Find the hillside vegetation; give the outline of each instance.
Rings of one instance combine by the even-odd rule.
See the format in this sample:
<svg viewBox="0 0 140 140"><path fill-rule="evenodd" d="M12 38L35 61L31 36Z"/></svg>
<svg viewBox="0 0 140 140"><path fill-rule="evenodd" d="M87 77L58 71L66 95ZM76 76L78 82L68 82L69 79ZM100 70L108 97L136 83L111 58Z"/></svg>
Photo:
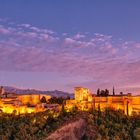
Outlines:
<svg viewBox="0 0 140 140"><path fill-rule="evenodd" d="M5 140L42 140L59 128L75 121L82 118L82 119L86 120L86 125L84 133L81 133L81 140L140 140L140 115L135 113L131 116L127 116L120 110L116 111L112 109L108 108L104 111L103 112L95 110L92 110L88 112L78 112L75 107L71 112L67 112L62 108L61 112L54 111L50 111L50 110L44 112L21 115L17 115L17 116L13 114L10 115L2 113L0 115L0 139Z"/></svg>

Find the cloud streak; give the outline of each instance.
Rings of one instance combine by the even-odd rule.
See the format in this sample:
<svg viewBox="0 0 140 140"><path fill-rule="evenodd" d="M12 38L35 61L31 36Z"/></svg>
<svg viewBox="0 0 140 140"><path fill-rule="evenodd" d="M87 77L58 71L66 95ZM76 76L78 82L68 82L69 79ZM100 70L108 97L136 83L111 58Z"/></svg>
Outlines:
<svg viewBox="0 0 140 140"><path fill-rule="evenodd" d="M97 33L90 37L85 34L78 33L72 36L65 35L56 35L57 33L53 31L48 29L44 29L27 24L14 24L13 26L0 24L0 70L9 71L21 71L54 72L59 72L65 75L69 75L78 76L82 75L88 81L78 82L84 85L91 87L93 84L95 87L102 86L100 87L108 86L117 85L118 87L134 85L138 85L140 82L138 75L140 75L140 59L139 55L140 51L140 42L114 40L112 36L105 35Z"/></svg>

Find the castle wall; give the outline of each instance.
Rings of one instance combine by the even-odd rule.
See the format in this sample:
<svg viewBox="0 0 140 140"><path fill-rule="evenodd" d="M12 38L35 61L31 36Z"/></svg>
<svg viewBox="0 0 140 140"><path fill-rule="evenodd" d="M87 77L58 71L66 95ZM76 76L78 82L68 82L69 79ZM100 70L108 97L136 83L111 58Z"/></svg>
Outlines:
<svg viewBox="0 0 140 140"><path fill-rule="evenodd" d="M90 94L89 95L89 90L86 88L80 87L76 87L75 90L75 101L71 100L70 99L67 103L66 101L66 106L72 107L77 106L79 110L87 110L91 108L96 109L100 108L102 110L109 107L113 108L117 110L119 109L123 110L125 114L130 115L134 112L132 111L139 112L140 112L140 96L132 96L131 94L125 95L115 95L103 97L104 96L94 96Z"/></svg>
<svg viewBox="0 0 140 140"><path fill-rule="evenodd" d="M35 105L39 103L40 103L40 99L44 96L46 99L47 100L51 98L51 96L44 94L20 94L22 95L18 95L18 99L24 104L28 104Z"/></svg>
<svg viewBox="0 0 140 140"><path fill-rule="evenodd" d="M43 107L38 105L40 103L40 99L44 96L46 99L47 101L50 97L51 99L51 96L44 94L20 94L22 95L17 95L17 97L4 98L0 99L0 110L1 110L6 113L11 113L15 112L16 114L20 114L29 113L43 111ZM30 107L26 106L29 104L34 106L35 107Z"/></svg>

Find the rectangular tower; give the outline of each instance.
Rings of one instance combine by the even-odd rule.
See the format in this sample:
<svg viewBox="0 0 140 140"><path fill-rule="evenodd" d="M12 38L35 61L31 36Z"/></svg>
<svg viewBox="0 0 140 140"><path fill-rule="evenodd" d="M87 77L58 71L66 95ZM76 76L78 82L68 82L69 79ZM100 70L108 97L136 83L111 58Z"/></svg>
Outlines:
<svg viewBox="0 0 140 140"><path fill-rule="evenodd" d="M74 90L75 100L78 101L88 101L89 89L81 87L75 87Z"/></svg>

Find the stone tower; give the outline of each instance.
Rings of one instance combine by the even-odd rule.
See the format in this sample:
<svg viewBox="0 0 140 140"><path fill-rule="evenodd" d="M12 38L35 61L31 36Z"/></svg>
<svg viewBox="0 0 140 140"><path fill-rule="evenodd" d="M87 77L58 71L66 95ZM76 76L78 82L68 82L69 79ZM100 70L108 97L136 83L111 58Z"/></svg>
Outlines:
<svg viewBox="0 0 140 140"><path fill-rule="evenodd" d="M87 101L88 100L89 90L89 89L81 87L76 87L74 88L74 92L75 100L78 101Z"/></svg>

